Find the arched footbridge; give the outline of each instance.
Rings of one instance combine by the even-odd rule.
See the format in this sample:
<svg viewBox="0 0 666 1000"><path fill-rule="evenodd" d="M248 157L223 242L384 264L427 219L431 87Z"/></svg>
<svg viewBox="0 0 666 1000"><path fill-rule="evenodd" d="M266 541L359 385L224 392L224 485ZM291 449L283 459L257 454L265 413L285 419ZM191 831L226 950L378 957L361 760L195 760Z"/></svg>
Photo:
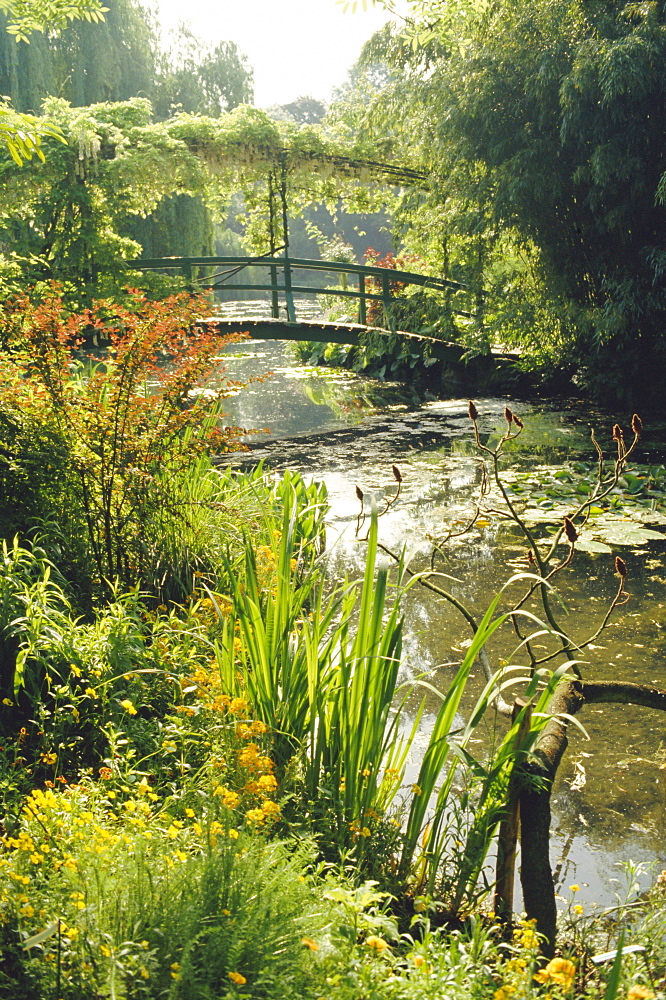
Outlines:
<svg viewBox="0 0 666 1000"><path fill-rule="evenodd" d="M472 319L473 313L466 306L470 297L469 289L460 282L401 270L341 262L278 257L272 254L258 257L225 256L173 257L139 259L129 262L130 267L143 271L156 270L181 274L191 289L231 292L240 301L258 292L269 293L270 316L212 316L206 322L221 333L244 332L263 339L309 341L357 345L363 343L363 334L370 329L388 337L397 335L422 346L428 345L429 354L439 360L454 363L460 360L464 350L459 345L436 338L398 331L394 318L394 294L396 289L414 286L445 293L452 313ZM312 297L336 297L349 300L356 321L346 317L336 322L297 315L305 300L296 300L296 295ZM327 285L304 284L303 274L311 277L314 272L329 276ZM259 281L242 281L250 269L257 278L257 268ZM368 318L379 313L380 323L368 324ZM338 282L332 286L331 276Z"/></svg>

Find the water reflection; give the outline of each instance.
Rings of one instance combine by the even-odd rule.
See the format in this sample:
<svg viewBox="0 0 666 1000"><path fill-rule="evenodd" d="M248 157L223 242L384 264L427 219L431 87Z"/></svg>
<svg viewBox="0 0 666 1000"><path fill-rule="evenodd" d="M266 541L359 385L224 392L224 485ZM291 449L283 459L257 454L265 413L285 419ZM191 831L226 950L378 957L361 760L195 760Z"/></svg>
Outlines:
<svg viewBox="0 0 666 1000"><path fill-rule="evenodd" d="M442 533L455 519L465 520L481 475L464 399L420 402L409 388L381 385L346 373L296 367L281 345L264 342L235 348L244 354L229 361L229 374L236 378L253 377L271 369L277 374L228 401L233 421L244 426L270 426L270 435L253 447L249 462L262 458L277 471L289 466L326 481L331 499L330 540L339 573L361 574L364 547L353 538L358 509L355 486L380 500L395 489L390 465L397 464L404 478L401 502L382 519L382 540L394 550L405 546L415 559L428 548L425 535ZM664 868L664 830L666 823L666 749L662 714L644 708L602 705L588 707L579 715L589 738L573 728L553 799L552 859L564 889L574 881L582 886L581 901L613 902L622 861L655 861ZM590 678L621 678L663 687L666 638L666 540L638 546L624 546L621 551L629 567L631 601L614 616L613 623L585 653L584 675ZM599 439L610 438L611 418L581 407L524 402L511 404L525 422L525 430L507 455L509 465L518 470L591 456L590 425L596 426ZM457 579L448 586L479 616L510 574L527 568L524 544L510 527L487 523L452 543L445 571ZM470 637L454 608L421 591L411 590L404 603L409 630L404 669L413 675L428 673L443 689L456 670ZM578 552L570 571L561 576L562 613L574 636L581 640L595 631L616 589L612 555ZM503 400L477 400L482 438L491 448L504 431ZM642 445L638 461L656 461L662 456L665 433ZM508 631L494 646L494 657L509 656L515 643ZM437 706L433 700L426 715L432 716ZM465 709L479 692L471 691Z"/></svg>
<svg viewBox="0 0 666 1000"><path fill-rule="evenodd" d="M252 440L266 440L302 434L320 433L355 425L371 414L387 406L416 406L419 401L417 394L408 388L401 389L358 377L351 372L297 364L293 348L283 342L257 340L234 344L228 348L220 376L250 383L241 392L227 400L225 407L232 423L237 426L250 428L267 427L267 431Z"/></svg>

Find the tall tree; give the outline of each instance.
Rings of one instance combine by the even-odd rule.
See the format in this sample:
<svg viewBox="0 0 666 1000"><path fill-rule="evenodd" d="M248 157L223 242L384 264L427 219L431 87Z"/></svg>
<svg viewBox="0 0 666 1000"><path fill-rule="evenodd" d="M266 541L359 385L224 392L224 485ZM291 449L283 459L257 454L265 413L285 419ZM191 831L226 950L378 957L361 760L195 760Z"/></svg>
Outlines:
<svg viewBox="0 0 666 1000"><path fill-rule="evenodd" d="M441 167L440 176L460 177L460 165L472 176L484 173L486 204L492 225L502 233L514 232L537 248L538 272L551 299L554 329L564 334L562 358L585 367L589 380L603 392L631 393L657 387L666 370L666 215L663 203L666 197L664 132L666 128L666 7L663 3L629 4L596 0L502 0L492 5L482 0L462 0L448 5L422 0L409 44L402 33L382 50L406 71L412 94L410 103L393 101L392 108L404 123L407 107L420 144Z"/></svg>
<svg viewBox="0 0 666 1000"><path fill-rule="evenodd" d="M152 95L156 116L164 120L177 111L203 114L215 117L242 104L251 104L253 99L253 74L245 57L233 41L221 41L215 46L209 45L193 34L188 25L182 23L172 38L172 46L161 53Z"/></svg>
<svg viewBox="0 0 666 1000"><path fill-rule="evenodd" d="M44 100L51 96L61 97L78 107L105 101L121 101L140 94L148 97L153 87L155 38L146 14L133 0L108 0L104 22L77 21L55 37L43 34L34 36L30 42L17 44L6 32L0 32L0 87L19 111L38 113Z"/></svg>
<svg viewBox="0 0 666 1000"><path fill-rule="evenodd" d="M53 37L70 22L80 18L96 23L103 21L106 10L97 0L0 0L0 13L6 18L5 29L17 42L27 43L34 32L47 32ZM34 155L43 160L41 141L44 136L57 136L57 130L47 122L39 122L11 107L9 103L10 99L4 90L4 97L0 105L0 141L4 143L13 160L20 166ZM2 32L3 40L8 41Z"/></svg>

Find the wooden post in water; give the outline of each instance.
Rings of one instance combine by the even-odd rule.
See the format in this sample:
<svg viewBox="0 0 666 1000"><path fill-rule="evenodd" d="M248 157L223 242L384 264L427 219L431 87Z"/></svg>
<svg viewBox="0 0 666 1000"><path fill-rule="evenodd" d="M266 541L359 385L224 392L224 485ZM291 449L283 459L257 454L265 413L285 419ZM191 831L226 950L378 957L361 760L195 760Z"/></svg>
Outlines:
<svg viewBox="0 0 666 1000"><path fill-rule="evenodd" d="M367 325L366 299L365 296L365 276L359 273L358 278L359 290L360 294L358 314L358 322L363 325Z"/></svg>
<svg viewBox="0 0 666 1000"><path fill-rule="evenodd" d="M521 697L514 702L512 714L513 725L521 711L525 709L515 740L516 755L507 793L506 814L499 827L496 869L496 881L494 899L494 911L504 923L510 923L512 917L517 843L520 819L520 766L523 754L518 750L530 732L532 706Z"/></svg>

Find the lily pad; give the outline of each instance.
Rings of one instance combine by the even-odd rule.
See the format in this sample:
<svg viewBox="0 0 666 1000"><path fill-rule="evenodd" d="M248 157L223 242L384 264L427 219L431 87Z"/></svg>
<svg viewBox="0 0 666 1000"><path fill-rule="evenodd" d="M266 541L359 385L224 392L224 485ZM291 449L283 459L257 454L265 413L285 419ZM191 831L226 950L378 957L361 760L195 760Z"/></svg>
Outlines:
<svg viewBox="0 0 666 1000"><path fill-rule="evenodd" d="M605 543L592 538L587 538L581 535L576 543L576 547L577 551L589 553L595 553L612 554L612 550L610 546Z"/></svg>
<svg viewBox="0 0 666 1000"><path fill-rule="evenodd" d="M616 523L606 526L600 525L594 533L610 545L642 545L651 540L666 540L666 536L659 532L640 526L634 522L624 524Z"/></svg>

